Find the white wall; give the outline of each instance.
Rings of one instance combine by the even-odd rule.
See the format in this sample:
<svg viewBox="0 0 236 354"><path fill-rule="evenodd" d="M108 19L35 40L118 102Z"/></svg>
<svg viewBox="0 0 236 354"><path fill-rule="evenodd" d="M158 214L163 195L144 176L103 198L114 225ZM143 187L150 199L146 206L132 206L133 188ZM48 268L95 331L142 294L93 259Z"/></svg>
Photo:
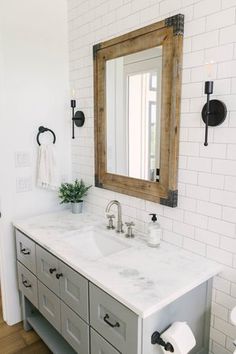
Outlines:
<svg viewBox="0 0 236 354"><path fill-rule="evenodd" d="M236 137L236 23L235 18L236 0L96 0L92 1L76 0L68 0L69 15L70 72L71 86L76 87L81 109L85 111L87 119L84 128L76 131L79 138L73 143L72 152L73 175L83 177L89 184L94 182L93 121L93 82L92 45L99 42L151 23L177 13L184 13L186 17L184 48L184 61L180 148L179 191L179 206L174 209L96 188L89 194L87 206L91 210L103 215L106 203L114 197L121 201L125 215L124 220L133 219L140 230L144 229L148 212L156 212L160 215L165 240L203 256L217 261L226 268L215 280L214 284L211 337L211 352L215 354L228 354L233 352L232 339L236 337L236 330L229 322L230 309L236 305ZM214 60L213 75L215 82L215 96L227 103L228 113L226 121L222 126L210 130L209 147L203 147L204 130L200 114L205 98L203 93L204 65L208 60Z"/></svg>
<svg viewBox="0 0 236 354"><path fill-rule="evenodd" d="M36 136L39 125L43 125L52 129L57 135L57 150L60 174L64 179L70 175L70 146L71 136L68 79L67 20L66 22L67 5L65 0L0 0L0 145L0 195L2 218L0 222L0 248L2 285L4 308L4 316L9 324L19 321L20 317L16 280L14 238L11 222L15 217L35 214L59 208L59 203L55 193L42 190L35 187L35 180L37 149ZM15 164L15 152L26 152L30 158L30 166L17 168ZM29 191L18 193L16 189L16 183L21 177L25 177L32 181L32 186Z"/></svg>

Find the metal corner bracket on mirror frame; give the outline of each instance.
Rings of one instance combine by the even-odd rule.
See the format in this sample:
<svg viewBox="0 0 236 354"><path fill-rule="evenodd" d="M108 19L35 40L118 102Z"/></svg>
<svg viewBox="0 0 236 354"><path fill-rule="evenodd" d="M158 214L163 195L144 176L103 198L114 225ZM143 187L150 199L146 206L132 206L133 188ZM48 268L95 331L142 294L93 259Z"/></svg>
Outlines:
<svg viewBox="0 0 236 354"><path fill-rule="evenodd" d="M176 207L178 198L177 181L179 146L180 111L181 97L182 71L183 48L184 15L179 14L161 21L98 44L94 45L93 49L94 69L94 102L95 124L95 186L143 199L159 203L171 207ZM107 168L107 149L106 92L106 65L107 61L147 50L147 49L162 46L161 100L160 119L160 172L159 179L156 181L130 177L122 174L110 173Z"/></svg>

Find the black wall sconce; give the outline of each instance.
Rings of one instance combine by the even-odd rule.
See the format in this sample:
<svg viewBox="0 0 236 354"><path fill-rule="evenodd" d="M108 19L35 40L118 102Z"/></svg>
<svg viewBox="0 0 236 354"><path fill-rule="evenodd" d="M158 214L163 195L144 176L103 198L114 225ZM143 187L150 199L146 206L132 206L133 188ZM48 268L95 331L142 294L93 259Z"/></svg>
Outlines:
<svg viewBox="0 0 236 354"><path fill-rule="evenodd" d="M211 126L217 126L223 123L227 115L227 110L226 106L222 101L214 99L215 100L210 100L210 96L213 92L213 88L214 84L213 81L206 81L205 84L205 93L207 96L207 101L202 110L202 118L205 124L205 137L204 146L208 146L208 127Z"/></svg>
<svg viewBox="0 0 236 354"><path fill-rule="evenodd" d="M72 116L72 139L76 138L75 137L74 130L75 132L75 124L78 127L82 127L84 125L85 119L84 113L81 111L76 111L75 113L76 104L76 100L74 99L71 100Z"/></svg>

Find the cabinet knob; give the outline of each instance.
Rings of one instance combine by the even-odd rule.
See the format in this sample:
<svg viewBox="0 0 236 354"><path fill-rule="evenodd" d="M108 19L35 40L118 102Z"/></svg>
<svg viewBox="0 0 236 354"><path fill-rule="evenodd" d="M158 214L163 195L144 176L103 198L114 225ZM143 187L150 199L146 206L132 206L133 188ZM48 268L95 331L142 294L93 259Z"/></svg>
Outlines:
<svg viewBox="0 0 236 354"><path fill-rule="evenodd" d="M56 276L57 280L58 279L64 275L61 273L57 273Z"/></svg>
<svg viewBox="0 0 236 354"><path fill-rule="evenodd" d="M50 268L49 270L50 274L53 274L56 270L56 268Z"/></svg>

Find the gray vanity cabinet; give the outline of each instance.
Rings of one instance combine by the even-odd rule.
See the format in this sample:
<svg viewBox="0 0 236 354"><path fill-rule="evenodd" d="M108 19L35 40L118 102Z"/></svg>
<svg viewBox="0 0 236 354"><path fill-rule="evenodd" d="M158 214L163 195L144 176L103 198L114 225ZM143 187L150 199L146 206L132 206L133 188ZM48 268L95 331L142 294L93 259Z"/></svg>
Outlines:
<svg viewBox="0 0 236 354"><path fill-rule="evenodd" d="M74 349L77 353L82 354L89 354L89 326L63 302L61 302L61 321L62 325L61 332L63 336L67 341Z"/></svg>
<svg viewBox="0 0 236 354"><path fill-rule="evenodd" d="M20 232L21 231L16 230L16 243L17 259L34 274L36 273L36 246L34 242Z"/></svg>
<svg viewBox="0 0 236 354"><path fill-rule="evenodd" d="M48 322L55 328L77 354L140 354L141 346L141 321L138 316L112 297L91 283L89 281L52 254L17 230L16 235L18 266L18 274L19 288L23 296L23 309L25 308L24 301L24 297L28 299L32 305L34 305ZM22 247L29 249L31 255L35 254L35 258L28 262L26 255L22 256L20 251ZM30 328L27 322L27 314L24 314L25 322L25 328ZM28 323L32 324L32 319L28 319ZM24 264L29 266L30 270L27 269ZM31 309L26 312L31 314ZM38 323L34 319L33 324ZM39 322L43 320L39 317ZM35 265L32 266L34 260Z"/></svg>
<svg viewBox="0 0 236 354"><path fill-rule="evenodd" d="M25 267L19 262L17 262L18 274L18 278L19 288L22 293L23 294L28 298L35 307L38 307L38 293L37 278Z"/></svg>
<svg viewBox="0 0 236 354"><path fill-rule="evenodd" d="M138 347L141 336L141 332L139 322L139 317L133 312L109 295L91 283L90 284L90 320L91 326L109 342L113 344L118 350L124 354L135 354L139 353Z"/></svg>
<svg viewBox="0 0 236 354"><path fill-rule="evenodd" d="M96 332L92 329L91 330L91 354L120 354L120 352L119 352L107 342Z"/></svg>
<svg viewBox="0 0 236 354"><path fill-rule="evenodd" d="M60 299L51 291L44 285L39 281L38 282L38 286L39 310L43 315L58 331L59 332L61 331L61 327L60 308Z"/></svg>
<svg viewBox="0 0 236 354"><path fill-rule="evenodd" d="M41 247L37 245L36 244L37 276L42 283L43 283L49 288L56 294L59 295L60 288L59 281L57 281L61 278L58 278L61 273L59 267L59 260L54 256L52 254L45 250Z"/></svg>
<svg viewBox="0 0 236 354"><path fill-rule="evenodd" d="M74 310L78 314L88 323L88 281L78 273L69 267L64 263L47 251L40 246L36 245L37 273L39 280L49 288Z"/></svg>
<svg viewBox="0 0 236 354"><path fill-rule="evenodd" d="M78 314L83 319L88 323L89 322L88 297L88 280L83 277L77 272L73 270L64 263L60 261L59 267L62 275L59 282L60 290L60 296L63 301L68 304L68 306Z"/></svg>
<svg viewBox="0 0 236 354"><path fill-rule="evenodd" d="M16 229L16 238L18 281L21 298L25 330L33 328L45 342L54 354L159 354L163 352L160 346L151 344L151 337L154 331L163 332L173 321L187 321L195 334L197 344L190 354L208 354L211 288L211 281L206 282L191 290L160 310L143 319L100 288L96 286L62 261Z"/></svg>

